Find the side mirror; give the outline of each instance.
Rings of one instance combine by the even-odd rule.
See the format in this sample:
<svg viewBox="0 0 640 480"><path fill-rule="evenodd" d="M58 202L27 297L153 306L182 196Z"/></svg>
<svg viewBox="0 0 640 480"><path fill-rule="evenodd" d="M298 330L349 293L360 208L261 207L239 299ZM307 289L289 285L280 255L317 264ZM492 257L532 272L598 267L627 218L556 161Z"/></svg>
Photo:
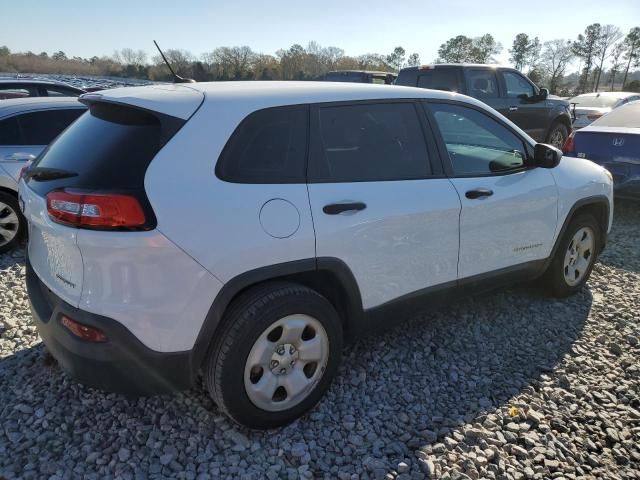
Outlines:
<svg viewBox="0 0 640 480"><path fill-rule="evenodd" d="M546 88L541 88L540 91L539 96L542 100L547 99L547 98L549 94L549 90Z"/></svg>
<svg viewBox="0 0 640 480"><path fill-rule="evenodd" d="M563 154L562 151L550 145L539 143L535 145L534 152L534 166L544 168L555 168L559 164Z"/></svg>

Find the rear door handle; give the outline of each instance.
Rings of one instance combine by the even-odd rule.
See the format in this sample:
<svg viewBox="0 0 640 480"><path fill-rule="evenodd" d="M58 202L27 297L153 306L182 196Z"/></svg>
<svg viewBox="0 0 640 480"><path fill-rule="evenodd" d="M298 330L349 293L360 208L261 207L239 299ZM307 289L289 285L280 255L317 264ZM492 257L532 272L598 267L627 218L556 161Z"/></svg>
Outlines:
<svg viewBox="0 0 640 480"><path fill-rule="evenodd" d="M510 106L509 109L509 111L517 111L519 107L515 106Z"/></svg>
<svg viewBox="0 0 640 480"><path fill-rule="evenodd" d="M487 197L493 195L493 191L489 189L483 188L480 188L472 190L466 192L465 196L469 199L477 199L483 197Z"/></svg>
<svg viewBox="0 0 640 480"><path fill-rule="evenodd" d="M333 215L339 214L343 212L350 211L358 211L362 210L366 208L366 204L362 202L353 202L349 203L339 203L324 205L323 210L324 214Z"/></svg>

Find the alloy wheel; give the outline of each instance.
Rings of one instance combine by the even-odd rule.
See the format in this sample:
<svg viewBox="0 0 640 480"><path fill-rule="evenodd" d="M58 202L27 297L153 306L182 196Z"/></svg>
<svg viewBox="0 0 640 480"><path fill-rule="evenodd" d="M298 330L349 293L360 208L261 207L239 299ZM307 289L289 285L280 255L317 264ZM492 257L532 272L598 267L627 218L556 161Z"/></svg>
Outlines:
<svg viewBox="0 0 640 480"><path fill-rule="evenodd" d="M570 286L574 286L580 283L587 273L595 257L595 236L593 230L589 227L582 227L575 233L570 242L564 257L563 270L565 281Z"/></svg>
<svg viewBox="0 0 640 480"><path fill-rule="evenodd" d="M0 201L0 247L6 245L14 240L19 230L19 220L17 212L9 205Z"/></svg>
<svg viewBox="0 0 640 480"><path fill-rule="evenodd" d="M318 383L325 371L329 355L329 339L324 327L317 319L307 315L297 314L284 317L275 322L261 334L254 344L248 356L244 371L244 383L246 392L253 405L267 411L282 411L293 407L304 400Z"/></svg>

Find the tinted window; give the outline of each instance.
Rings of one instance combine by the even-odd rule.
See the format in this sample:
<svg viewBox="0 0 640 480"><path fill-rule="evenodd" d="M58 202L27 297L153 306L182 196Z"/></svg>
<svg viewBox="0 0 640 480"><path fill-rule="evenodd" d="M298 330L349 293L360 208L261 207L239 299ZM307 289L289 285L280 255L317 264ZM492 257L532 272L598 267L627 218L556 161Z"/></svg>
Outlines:
<svg viewBox="0 0 640 480"><path fill-rule="evenodd" d="M54 97L62 97L60 96L67 97L76 97L80 94L75 91L63 88L51 87L46 87L47 96Z"/></svg>
<svg viewBox="0 0 640 480"><path fill-rule="evenodd" d="M420 71L419 72L417 87L448 91L457 92L461 90L461 86L457 69L451 68L439 68Z"/></svg>
<svg viewBox="0 0 640 480"><path fill-rule="evenodd" d="M223 180L241 183L284 183L305 182L308 112L307 107L296 107L292 108L276 108L257 111L247 117L236 130L228 142L217 164L216 173Z"/></svg>
<svg viewBox="0 0 640 480"><path fill-rule="evenodd" d="M494 70L482 69L471 69L467 71L467 75L469 88L469 95L478 98L495 98L499 96L498 84L496 74Z"/></svg>
<svg viewBox="0 0 640 480"><path fill-rule="evenodd" d="M0 99L4 99L23 98L31 96L33 94L35 97L35 93L26 88L22 88L4 87L0 85Z"/></svg>
<svg viewBox="0 0 640 480"><path fill-rule="evenodd" d="M523 95L530 97L535 95L535 90L531 83L528 81L521 75L514 72L504 71L503 74L506 86L507 93L507 97L513 98L517 98Z"/></svg>
<svg viewBox="0 0 640 480"><path fill-rule="evenodd" d="M28 113L17 116L23 135L24 145L47 145L86 110L79 108L74 109L60 109Z"/></svg>
<svg viewBox="0 0 640 480"><path fill-rule="evenodd" d="M14 116L4 120L0 121L0 145L23 145L23 139L17 118L18 117Z"/></svg>
<svg viewBox="0 0 640 480"><path fill-rule="evenodd" d="M461 175L485 174L496 173L523 167L526 154L522 140L504 126L490 116L470 108L455 105L443 104L433 104L431 108L449 154L454 174Z"/></svg>
<svg viewBox="0 0 640 480"><path fill-rule="evenodd" d="M318 143L313 153L310 176L313 181L328 182L374 181L423 178L431 174L424 136L415 106L410 103L367 104L319 108L318 124L319 128Z"/></svg>
<svg viewBox="0 0 640 480"><path fill-rule="evenodd" d="M66 170L77 174L76 176L60 180L38 181L32 178L28 184L39 193L44 194L53 189L63 187L73 187L85 189L114 189L134 192L143 189L144 174L149 164L162 145L163 129L160 120L151 114L131 108L98 103L91 106L90 111L82 116L54 142L47 148L42 156L36 161L35 166ZM168 135L177 128L167 125Z"/></svg>

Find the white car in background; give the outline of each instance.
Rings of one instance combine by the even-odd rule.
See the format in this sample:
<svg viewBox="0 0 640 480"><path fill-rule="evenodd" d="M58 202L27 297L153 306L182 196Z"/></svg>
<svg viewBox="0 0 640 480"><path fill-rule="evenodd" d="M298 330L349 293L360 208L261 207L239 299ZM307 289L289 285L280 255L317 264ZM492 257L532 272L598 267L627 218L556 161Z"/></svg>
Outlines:
<svg viewBox="0 0 640 480"><path fill-rule="evenodd" d="M25 221L19 209L17 195L18 181L21 170L40 154L53 139L75 120L87 110L85 106L72 97L25 97L27 98L0 100L0 253L10 250L17 244L24 235L26 226Z"/></svg>
<svg viewBox="0 0 640 480"><path fill-rule="evenodd" d="M343 341L400 320L418 304L542 276L553 295L566 296L581 290L605 244L613 216L612 176L603 168L584 159L562 158L561 150L534 141L518 127L481 101L459 94L417 88L349 83L272 81L199 83L116 89L80 97L90 109L49 147L22 176L19 192L30 229L26 275L29 298L40 337L63 368L79 381L107 390L144 394L192 387L202 370L207 388L221 410L240 423L261 429L289 423L314 406L329 386L341 360Z"/></svg>
<svg viewBox="0 0 640 480"><path fill-rule="evenodd" d="M587 93L576 96L568 100L570 104L575 104L575 118L572 125L574 129L586 127L594 121L618 107L625 104L633 101L640 100L640 93L626 92L595 92L593 93Z"/></svg>

